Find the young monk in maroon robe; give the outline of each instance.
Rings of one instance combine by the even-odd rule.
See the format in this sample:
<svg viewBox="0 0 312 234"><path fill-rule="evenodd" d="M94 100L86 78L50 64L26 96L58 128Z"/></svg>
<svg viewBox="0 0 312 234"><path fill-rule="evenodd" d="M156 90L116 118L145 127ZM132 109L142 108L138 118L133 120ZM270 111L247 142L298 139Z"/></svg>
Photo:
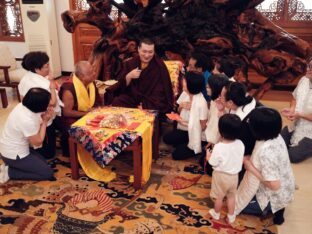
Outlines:
<svg viewBox="0 0 312 234"><path fill-rule="evenodd" d="M140 106L144 109L158 110L161 113L167 113L171 111L173 107L173 95L172 86L168 71L164 63L155 53L155 45L150 39L143 39L140 43L138 49L139 55L125 62L122 70L117 77L119 89L119 96L114 97L112 104L114 106L136 108Z"/></svg>

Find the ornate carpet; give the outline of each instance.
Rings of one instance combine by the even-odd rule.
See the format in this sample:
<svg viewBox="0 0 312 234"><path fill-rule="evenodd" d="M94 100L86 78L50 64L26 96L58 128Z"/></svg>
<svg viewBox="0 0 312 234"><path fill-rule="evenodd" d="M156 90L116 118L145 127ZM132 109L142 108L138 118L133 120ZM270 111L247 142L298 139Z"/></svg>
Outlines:
<svg viewBox="0 0 312 234"><path fill-rule="evenodd" d="M130 162L115 160L115 164L110 167L120 174L116 180L106 183L94 181L83 175L78 181L71 180L68 158L59 157L49 162L55 171L56 181L13 181L0 185L0 233L29 233L33 234L40 233L94 233L184 233L226 233L230 234L239 233L277 233L277 229L270 218L262 220L257 217L242 215L238 216L234 224L230 225L225 222L226 211L224 207L220 221L212 220L208 213L213 204L209 197L211 178L203 173L196 162L188 161L180 162L172 161L168 155L162 157L153 163L151 178L142 191L135 192L129 181Z"/></svg>

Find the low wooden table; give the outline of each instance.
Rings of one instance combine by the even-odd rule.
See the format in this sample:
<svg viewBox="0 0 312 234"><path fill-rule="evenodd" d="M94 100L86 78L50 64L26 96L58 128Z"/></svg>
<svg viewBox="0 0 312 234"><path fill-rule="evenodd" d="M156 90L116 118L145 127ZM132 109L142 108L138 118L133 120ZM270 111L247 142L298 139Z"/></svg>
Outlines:
<svg viewBox="0 0 312 234"><path fill-rule="evenodd" d="M132 152L133 158L134 181L133 185L136 190L141 189L142 185L141 183L142 173L142 145L141 138L138 138L130 145L124 150ZM69 148L72 178L72 179L77 180L79 179L79 165L77 155L77 145L78 144L71 136L69 139Z"/></svg>
<svg viewBox="0 0 312 234"><path fill-rule="evenodd" d="M123 151L131 151L133 158L133 172L134 180L133 187L137 190L142 188L142 139L139 135L130 145L123 149ZM68 140L69 141L69 145L70 161L71 167L72 179L76 180L79 179L79 166L77 152L77 144L80 144L74 137L70 136ZM157 159L159 156L158 140L159 134L159 126L158 119L157 115L155 115L153 127L152 146L152 154L154 159Z"/></svg>

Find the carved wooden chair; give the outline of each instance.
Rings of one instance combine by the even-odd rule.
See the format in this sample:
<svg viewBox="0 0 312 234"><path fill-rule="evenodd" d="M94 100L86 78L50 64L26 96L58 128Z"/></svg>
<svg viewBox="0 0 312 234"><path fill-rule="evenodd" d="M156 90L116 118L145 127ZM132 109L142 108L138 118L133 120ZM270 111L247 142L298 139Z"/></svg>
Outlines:
<svg viewBox="0 0 312 234"><path fill-rule="evenodd" d="M0 43L0 87L10 87L14 89L16 89L18 100L21 101L20 96L18 89L18 85L23 76L25 75L27 71L22 68L19 68L17 62L21 60L22 59L15 59L8 46L3 43Z"/></svg>

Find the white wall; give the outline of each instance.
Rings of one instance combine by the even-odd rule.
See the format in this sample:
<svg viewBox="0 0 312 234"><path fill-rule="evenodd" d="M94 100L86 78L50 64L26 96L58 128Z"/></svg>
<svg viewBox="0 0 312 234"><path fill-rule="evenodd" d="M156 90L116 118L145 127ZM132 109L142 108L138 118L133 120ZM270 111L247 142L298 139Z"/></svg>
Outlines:
<svg viewBox="0 0 312 234"><path fill-rule="evenodd" d="M74 67L74 57L72 41L72 34L67 32L64 28L63 25L61 18L61 13L65 11L65 10L69 10L69 0L55 0L55 6L57 26L59 46L60 48L61 66L61 70L64 71L73 71ZM13 54L16 58L21 58L28 52L28 48L25 42L3 42L5 43L9 46ZM52 1L50 0L44 0L47 1Z"/></svg>
<svg viewBox="0 0 312 234"><path fill-rule="evenodd" d="M69 0L55 0L56 18L57 23L57 27L59 42L60 51L61 63L62 71L73 71L74 69L74 56L72 38L72 34L67 32L63 27L63 23L61 19L61 15L64 11L69 10Z"/></svg>
<svg viewBox="0 0 312 234"><path fill-rule="evenodd" d="M22 58L28 51L28 47L27 49L26 43L22 42L2 42L8 45L15 58Z"/></svg>

